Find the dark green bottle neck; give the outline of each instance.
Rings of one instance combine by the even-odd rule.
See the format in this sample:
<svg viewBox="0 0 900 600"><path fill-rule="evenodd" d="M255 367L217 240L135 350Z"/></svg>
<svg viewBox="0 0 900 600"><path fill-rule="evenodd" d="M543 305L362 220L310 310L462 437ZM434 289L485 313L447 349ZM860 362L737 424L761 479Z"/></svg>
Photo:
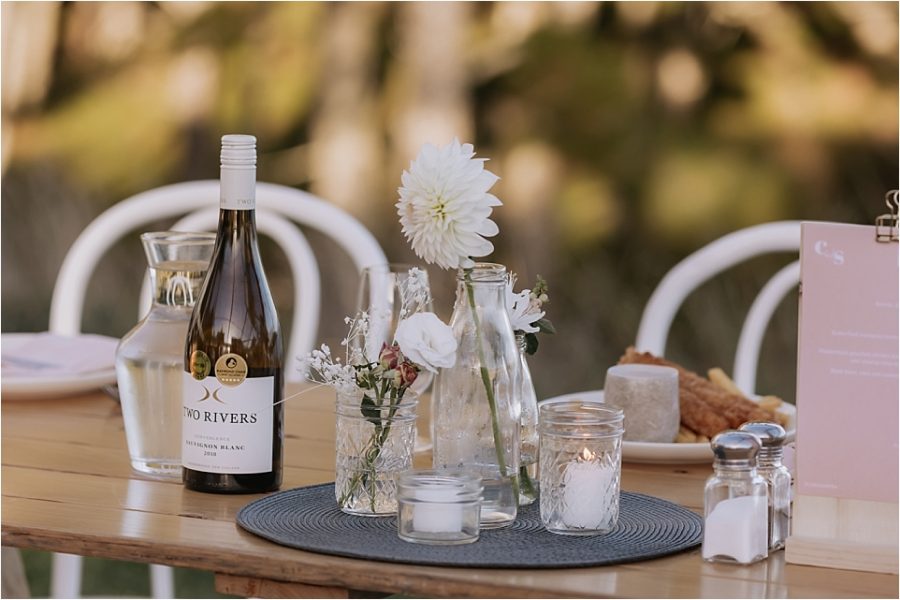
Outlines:
<svg viewBox="0 0 900 600"><path fill-rule="evenodd" d="M220 209L217 236L220 243L229 243L233 244L244 243L250 243L255 246L257 241L256 216L256 210L242 210Z"/></svg>

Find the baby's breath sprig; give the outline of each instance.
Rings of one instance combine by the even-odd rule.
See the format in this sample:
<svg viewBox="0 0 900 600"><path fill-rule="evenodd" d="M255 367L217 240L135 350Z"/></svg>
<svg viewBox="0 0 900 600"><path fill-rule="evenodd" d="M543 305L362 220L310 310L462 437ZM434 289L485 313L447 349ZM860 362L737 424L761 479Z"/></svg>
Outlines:
<svg viewBox="0 0 900 600"><path fill-rule="evenodd" d="M400 407L406 393L423 368L433 372L440 367L452 366L456 353L456 342L449 327L427 310L431 301L426 272L418 268L412 268L400 288L401 302L399 322L391 344L381 342L377 326L379 315L360 311L353 317L345 317L344 321L348 328L347 334L340 344L345 347L344 360L333 356L330 348L324 344L301 360L302 367L311 381L333 386L339 395L359 398L359 414L373 425L372 432L360 453L360 467L340 491L339 503L344 507L364 490L368 490L368 497L374 513L376 499L374 487L377 476L377 463L391 431L392 419ZM368 341L379 345L370 350Z"/></svg>

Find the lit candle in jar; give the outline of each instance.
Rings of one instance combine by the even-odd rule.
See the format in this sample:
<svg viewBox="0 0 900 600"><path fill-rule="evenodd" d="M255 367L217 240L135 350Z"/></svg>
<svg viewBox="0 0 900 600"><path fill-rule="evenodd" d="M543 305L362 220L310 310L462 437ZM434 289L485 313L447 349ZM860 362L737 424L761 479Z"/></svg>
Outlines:
<svg viewBox="0 0 900 600"><path fill-rule="evenodd" d="M422 484L413 491L413 506L412 526L415 531L430 533L457 533L462 531L463 525L463 507L456 500L455 489L446 485L430 484Z"/></svg>
<svg viewBox="0 0 900 600"><path fill-rule="evenodd" d="M590 529L601 529L605 522L609 520L609 503L605 501L609 489L613 484L615 474L614 469L604 466L590 449L584 448L580 454L566 465L563 479L564 497L563 521L567 527Z"/></svg>
<svg viewBox="0 0 900 600"><path fill-rule="evenodd" d="M540 440L541 487L540 510L542 523L549 532L565 535L597 535L612 531L617 524L619 509L619 486L623 413L621 409L594 402L576 401L543 403L540 407Z"/></svg>

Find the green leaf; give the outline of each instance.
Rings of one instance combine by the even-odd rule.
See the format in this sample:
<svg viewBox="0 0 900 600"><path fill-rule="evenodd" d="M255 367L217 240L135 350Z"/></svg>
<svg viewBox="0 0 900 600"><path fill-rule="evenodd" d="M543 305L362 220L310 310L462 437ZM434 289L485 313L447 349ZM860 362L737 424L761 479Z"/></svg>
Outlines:
<svg viewBox="0 0 900 600"><path fill-rule="evenodd" d="M541 332L551 334L555 334L556 332L555 328L549 319L545 318L542 318L532 324L533 326L537 326Z"/></svg>
<svg viewBox="0 0 900 600"><path fill-rule="evenodd" d="M373 400L368 395L364 395L360 404L361 414L368 421L376 425L380 425L381 421L381 412Z"/></svg>
<svg viewBox="0 0 900 600"><path fill-rule="evenodd" d="M526 333L525 336L525 350L526 354L531 355L535 354L538 348L539 342L538 337L533 333Z"/></svg>

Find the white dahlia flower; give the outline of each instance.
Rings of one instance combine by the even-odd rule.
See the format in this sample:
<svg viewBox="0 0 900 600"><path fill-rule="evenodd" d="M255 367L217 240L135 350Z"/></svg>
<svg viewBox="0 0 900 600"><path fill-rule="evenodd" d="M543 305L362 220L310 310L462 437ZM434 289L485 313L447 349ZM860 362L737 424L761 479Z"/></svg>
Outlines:
<svg viewBox="0 0 900 600"><path fill-rule="evenodd" d="M472 257L484 257L493 251L493 244L484 238L496 235L500 230L490 218L493 207L503 204L488 191L499 178L484 168L485 159L475 159L472 144L462 144L455 138L450 144L439 148L429 144L424 145L419 154L402 176L402 186L398 190L401 199L396 203L403 233L418 256L430 264L436 264L442 268L471 268L474 264Z"/></svg>

